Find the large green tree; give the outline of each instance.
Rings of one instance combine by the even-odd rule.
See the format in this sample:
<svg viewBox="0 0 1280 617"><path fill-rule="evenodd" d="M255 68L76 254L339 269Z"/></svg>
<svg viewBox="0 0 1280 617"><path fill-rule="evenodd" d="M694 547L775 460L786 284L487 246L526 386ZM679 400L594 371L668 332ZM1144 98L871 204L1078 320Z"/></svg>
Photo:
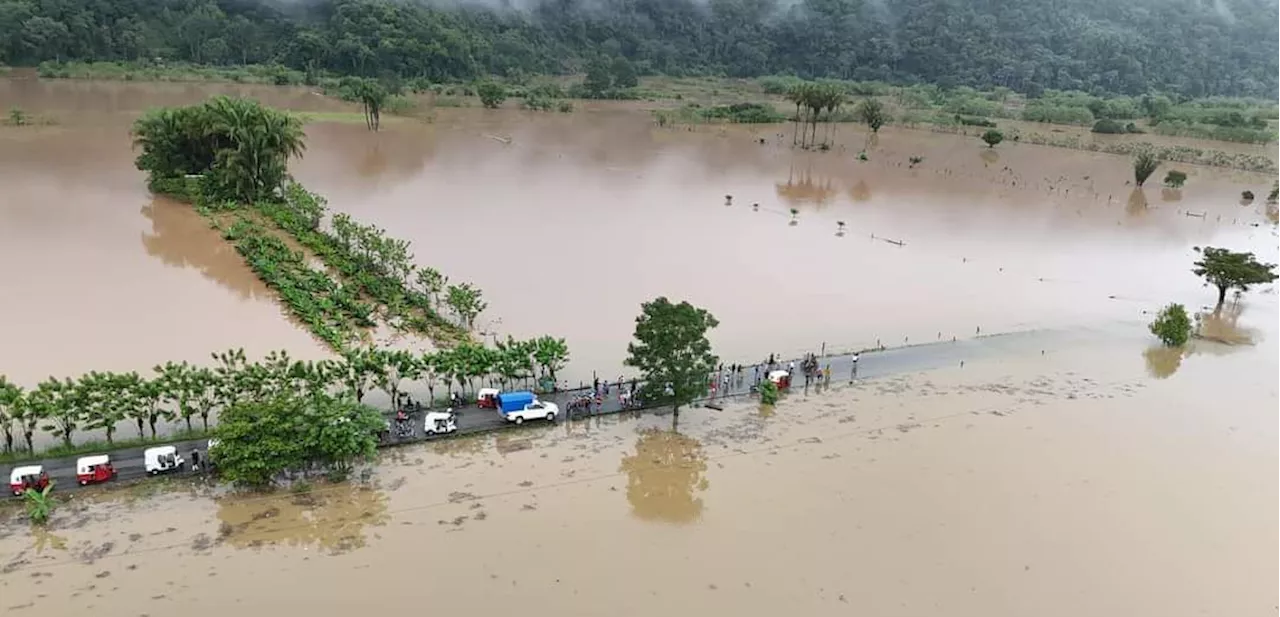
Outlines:
<svg viewBox="0 0 1280 617"><path fill-rule="evenodd" d="M1234 252L1224 248L1206 247L1202 249L1197 246L1196 250L1202 258L1194 263L1193 273L1205 279L1205 284L1217 288L1217 307L1221 307L1225 301L1227 292L1233 288L1246 293L1251 286L1273 282L1277 279L1276 264L1258 262L1252 252Z"/></svg>
<svg viewBox="0 0 1280 617"><path fill-rule="evenodd" d="M355 463L372 458L377 446L376 432L383 427L383 419L377 411L347 398L334 398L322 395L308 396L281 395L269 399L237 403L222 411L214 433L220 444L210 453L222 477L233 483L254 486L266 486L284 473L302 473L313 470L346 473Z"/></svg>
<svg viewBox="0 0 1280 617"><path fill-rule="evenodd" d="M664 296L641 305L641 313L636 319L634 341L628 345L628 356L624 363L639 370L644 381L642 392L644 400L671 404L678 414L680 408L705 394L709 376L719 360L712 352L707 336L708 331L718 326L718 322L712 314L685 301L675 305Z"/></svg>

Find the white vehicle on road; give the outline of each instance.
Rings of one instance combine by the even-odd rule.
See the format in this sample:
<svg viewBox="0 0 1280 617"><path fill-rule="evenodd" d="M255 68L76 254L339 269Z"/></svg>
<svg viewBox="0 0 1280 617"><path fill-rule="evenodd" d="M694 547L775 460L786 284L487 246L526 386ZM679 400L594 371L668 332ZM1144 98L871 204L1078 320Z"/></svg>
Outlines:
<svg viewBox="0 0 1280 617"><path fill-rule="evenodd" d="M176 446L168 445L149 448L144 451L144 459L145 469L148 474L157 475L163 472L175 471L183 468L185 464L184 458L178 454Z"/></svg>
<svg viewBox="0 0 1280 617"><path fill-rule="evenodd" d="M539 401L532 392L524 391L516 392L504 392L498 395L498 408L499 412L505 420L519 424L530 419L545 419L553 422L559 411L558 406L553 403Z"/></svg>
<svg viewBox="0 0 1280 617"><path fill-rule="evenodd" d="M428 436L452 433L457 430L456 419L456 415L450 411L448 412L440 412L428 412L424 418L424 434Z"/></svg>

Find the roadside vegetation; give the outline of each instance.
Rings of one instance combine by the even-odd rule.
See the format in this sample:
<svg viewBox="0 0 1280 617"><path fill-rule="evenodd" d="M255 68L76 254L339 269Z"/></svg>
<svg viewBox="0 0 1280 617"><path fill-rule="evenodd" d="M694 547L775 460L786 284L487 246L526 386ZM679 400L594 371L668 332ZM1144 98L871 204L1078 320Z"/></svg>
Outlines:
<svg viewBox="0 0 1280 617"><path fill-rule="evenodd" d="M272 352L259 362L249 362L241 348L213 354L211 366L198 366L183 362L157 365L150 374L92 372L76 378L48 378L29 391L0 376L0 433L4 440L0 461L11 462L135 447L165 441L202 438L219 433L210 429L210 418L217 416L220 427L225 411L241 404L269 402L271 408L299 404L297 400L279 402L281 396L320 402L331 407L347 401L359 404L371 390L383 390L398 407L406 388L417 383L428 390L429 406L448 399L454 392L474 394L477 387L526 387L549 391L569 359L569 350L563 339L545 336L534 339L499 341L493 348L469 342L453 348L421 353L371 347L350 348L334 360L304 361L291 358L286 351ZM61 439L61 445L39 452L34 449L35 436L41 433ZM124 422L136 425L137 439L115 440L114 427ZM106 441L75 441L75 434L89 430L106 431ZM183 429L165 436L158 426L175 425ZM201 428L191 428L198 417Z"/></svg>

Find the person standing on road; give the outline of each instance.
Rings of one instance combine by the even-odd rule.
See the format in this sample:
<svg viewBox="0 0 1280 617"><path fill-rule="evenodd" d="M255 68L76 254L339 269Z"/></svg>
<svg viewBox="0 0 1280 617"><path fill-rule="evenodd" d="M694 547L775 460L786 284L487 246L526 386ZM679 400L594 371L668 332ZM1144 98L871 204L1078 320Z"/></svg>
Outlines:
<svg viewBox="0 0 1280 617"><path fill-rule="evenodd" d="M852 356L851 361L852 366L851 373L851 384L855 378L856 380L858 368L859 354L855 352Z"/></svg>
<svg viewBox="0 0 1280 617"><path fill-rule="evenodd" d="M825 367L823 371L824 386L829 386L831 377L831 368L829 362Z"/></svg>

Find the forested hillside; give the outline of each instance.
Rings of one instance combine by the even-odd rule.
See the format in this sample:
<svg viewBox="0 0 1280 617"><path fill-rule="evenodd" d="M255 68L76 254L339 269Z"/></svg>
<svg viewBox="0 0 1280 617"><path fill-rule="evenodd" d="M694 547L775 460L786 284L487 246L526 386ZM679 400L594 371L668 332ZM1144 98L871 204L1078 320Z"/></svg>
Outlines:
<svg viewBox="0 0 1280 617"><path fill-rule="evenodd" d="M642 72L744 76L791 73L802 76L1010 88L1033 94L1047 88L1135 94L1156 90L1195 96L1226 95L1277 96L1277 4L1272 0L535 0L516 5L508 0L434 7L411 0L304 0L284 2L237 0L0 0L0 63L31 64L46 60L158 60L216 64L281 63L298 69L368 75L395 74L439 80L471 78L486 73L506 75L576 72L594 55L624 56Z"/></svg>

